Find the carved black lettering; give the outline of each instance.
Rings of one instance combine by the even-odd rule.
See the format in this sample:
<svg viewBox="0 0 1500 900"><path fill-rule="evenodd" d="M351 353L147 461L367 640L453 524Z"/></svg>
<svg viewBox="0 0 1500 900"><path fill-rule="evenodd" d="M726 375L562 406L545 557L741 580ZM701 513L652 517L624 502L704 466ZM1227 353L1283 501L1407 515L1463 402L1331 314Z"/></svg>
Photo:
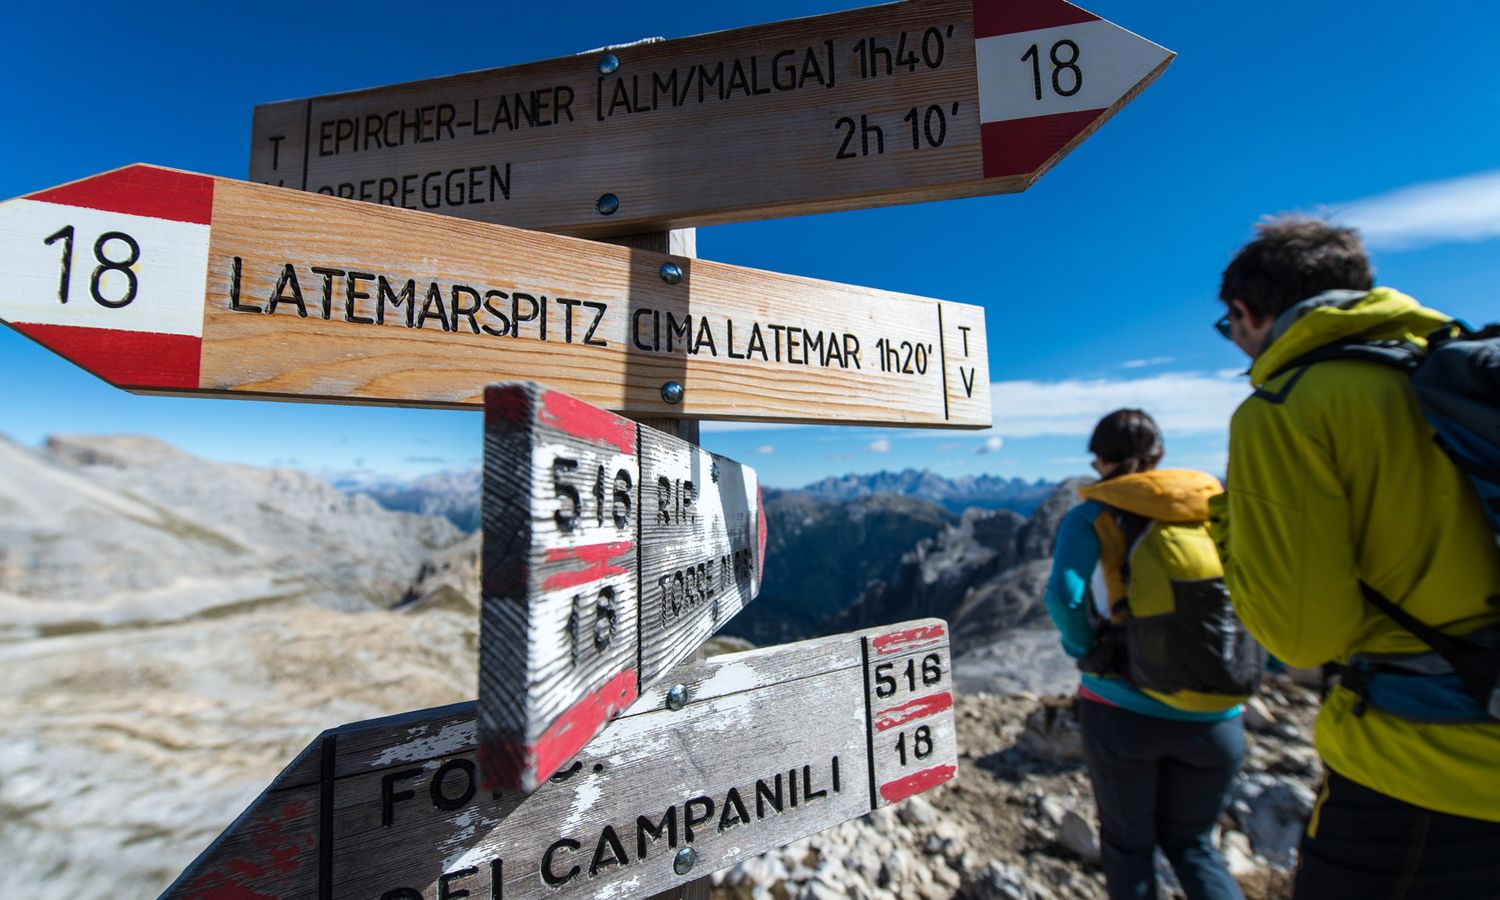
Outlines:
<svg viewBox="0 0 1500 900"><path fill-rule="evenodd" d="M477 867L471 867L448 873L439 876L438 889L438 900L460 900L470 897L470 891L466 889L454 888L453 882L476 875L479 871Z"/></svg>
<svg viewBox="0 0 1500 900"><path fill-rule="evenodd" d="M499 321L500 325L498 329L486 324L480 326L485 333L494 336L504 336L510 333L511 322L504 313L492 304L497 300L506 300L510 298L506 292L497 290L488 290L484 296L484 309L490 316Z"/></svg>
<svg viewBox="0 0 1500 900"><path fill-rule="evenodd" d="M595 332L602 320L607 308L606 303L591 301L583 301L582 306L594 313L593 317L583 338L583 344L590 346L609 346L606 340L594 338Z"/></svg>
<svg viewBox="0 0 1500 900"><path fill-rule="evenodd" d="M960 376L966 391L966 396L972 397L973 393L973 388L976 370L959 367Z"/></svg>
<svg viewBox="0 0 1500 900"><path fill-rule="evenodd" d="M637 308L632 312L631 321L631 342L636 349L647 352L651 351L655 348L642 342L640 332L641 318L654 312L647 308Z"/></svg>
<svg viewBox="0 0 1500 900"><path fill-rule="evenodd" d="M648 856L648 836L653 843L661 838L664 830L667 832L669 849L675 849L678 843L677 810L676 806L671 806L658 822L654 824L645 816L638 816L637 821L637 858L643 860Z"/></svg>
<svg viewBox="0 0 1500 900"><path fill-rule="evenodd" d="M411 790L395 790L396 781L420 776L422 770L414 768L383 775L381 782L382 826L389 827L393 824L394 814L394 806L396 802L408 800L415 796L415 792Z"/></svg>
<svg viewBox="0 0 1500 900"><path fill-rule="evenodd" d="M242 257L232 257L231 264L230 287L229 293L230 305L231 310L258 313L264 312L264 308L251 304L241 304L241 297Z"/></svg>
<svg viewBox="0 0 1500 900"><path fill-rule="evenodd" d="M606 824L601 833L593 855L589 871L590 877L597 876L601 870L606 869L612 865L626 866L629 861L623 846L616 832L612 826Z"/></svg>
<svg viewBox="0 0 1500 900"><path fill-rule="evenodd" d="M577 851L581 848L581 844L575 840L564 838L552 843L545 852L542 860L541 873L544 881L547 885L555 887L565 884L580 874L582 868L577 865L572 866L566 873L560 876L556 874L553 868L554 856L561 850Z"/></svg>
<svg viewBox="0 0 1500 900"><path fill-rule="evenodd" d="M356 309L357 301L370 299L370 295L360 289L359 281L373 281L376 276L372 273L349 271L346 275L346 282L344 320L348 322L362 324L375 324L374 320L357 314Z"/></svg>
<svg viewBox="0 0 1500 900"><path fill-rule="evenodd" d="M746 347L746 359L758 352L764 361L769 361L769 357L766 350L763 335L759 323L756 322L752 324L751 334Z"/></svg>
<svg viewBox="0 0 1500 900"><path fill-rule="evenodd" d="M855 369L861 369L859 358L860 344L858 337L854 334L843 334L844 354L845 360L852 363ZM847 368L847 364L843 367Z"/></svg>
<svg viewBox="0 0 1500 900"><path fill-rule="evenodd" d="M520 324L524 321L529 322L537 320L541 314L541 306L538 302L536 297L527 293L517 291L512 293L511 297L512 303L512 335L520 338ZM530 308L529 312L523 317L519 309L524 301ZM545 339L545 334L543 330L541 339Z"/></svg>
<svg viewBox="0 0 1500 900"><path fill-rule="evenodd" d="M292 303L296 305L299 317L306 318L307 312L302 293L295 269L292 263L286 263L279 278L269 302L267 312L274 314L278 305L284 303ZM285 293L290 289L290 294Z"/></svg>
<svg viewBox="0 0 1500 900"><path fill-rule="evenodd" d="M511 186L511 163L505 162L502 175L501 169L493 165L489 166L490 177L489 190L489 202L495 202L497 187L500 195L506 200L510 200Z"/></svg>
<svg viewBox="0 0 1500 900"><path fill-rule="evenodd" d="M751 820L747 809L741 798L737 788L731 787L726 795L721 816L718 825L718 831L722 832L742 823L749 823Z"/></svg>
<svg viewBox="0 0 1500 900"><path fill-rule="evenodd" d="M691 342L692 315L688 314L679 321L670 310L666 314L667 334L667 341L666 352L671 353L674 348L674 338L679 338L685 350Z"/></svg>
<svg viewBox="0 0 1500 900"><path fill-rule="evenodd" d="M393 307L405 306L407 327L415 327L415 279L408 279L398 293L394 291L384 275L377 277L377 289L378 301L376 307L376 324L384 324L387 302Z"/></svg>
<svg viewBox="0 0 1500 900"><path fill-rule="evenodd" d="M766 814L765 809L768 804L778 814L783 811L783 779L781 773L777 773L774 777L774 793L764 780L756 780L756 813L758 819L763 819Z"/></svg>
<svg viewBox="0 0 1500 900"><path fill-rule="evenodd" d="M803 329L801 334L804 352L803 364L809 364L812 359L819 359L821 364L826 365L820 361L827 357L824 348L824 335L821 331L809 332Z"/></svg>
<svg viewBox="0 0 1500 900"><path fill-rule="evenodd" d="M464 285L454 284L451 288L451 300L453 331L459 331L459 321L461 317L467 319L472 334L479 334L480 330L475 318L481 307L481 298L477 290ZM468 305L461 302L461 297L472 299L472 305Z"/></svg>
<svg viewBox="0 0 1500 900"><path fill-rule="evenodd" d="M447 811L452 811L462 808L474 797L477 787L474 764L471 760L459 758L444 763L434 774L430 784L430 795L435 807ZM461 785L456 793L450 793L446 786L446 778L455 771L461 773Z"/></svg>
<svg viewBox="0 0 1500 900"><path fill-rule="evenodd" d="M684 805L684 823L685 843L692 844L694 827L708 822L712 819L715 808L714 802L711 798L704 796L689 799ZM696 803L702 810L701 815L694 815L694 809Z"/></svg>
<svg viewBox="0 0 1500 900"><path fill-rule="evenodd" d="M311 266L310 271L323 277L321 301L321 317L325 320L331 319L331 309L333 290L333 282L335 278L341 278L346 274L344 270L317 266Z"/></svg>
<svg viewBox="0 0 1500 900"><path fill-rule="evenodd" d="M782 361L782 344L783 334L787 331L787 326L773 324L769 324L768 327L772 332L773 338L772 342L774 350L774 357L777 362Z"/></svg>
<svg viewBox="0 0 1500 900"><path fill-rule="evenodd" d="M449 332L453 330L450 324L441 289L437 282L431 282L426 293L426 298L416 322L417 329L425 327L426 320L435 314L444 332Z"/></svg>
<svg viewBox="0 0 1500 900"><path fill-rule="evenodd" d="M827 789L819 790L815 790L813 786L813 779L810 765L804 765L802 770L803 774L803 795L804 801L809 801L825 797L828 795Z"/></svg>
<svg viewBox="0 0 1500 900"><path fill-rule="evenodd" d="M745 355L736 353L734 349L734 324L732 320L726 320L727 337L726 342L726 354L729 358L736 359L746 359Z"/></svg>
<svg viewBox="0 0 1500 900"><path fill-rule="evenodd" d="M573 311L579 305L581 301L574 299L562 297L558 297L555 301L564 307L564 342L571 344L573 341Z"/></svg>

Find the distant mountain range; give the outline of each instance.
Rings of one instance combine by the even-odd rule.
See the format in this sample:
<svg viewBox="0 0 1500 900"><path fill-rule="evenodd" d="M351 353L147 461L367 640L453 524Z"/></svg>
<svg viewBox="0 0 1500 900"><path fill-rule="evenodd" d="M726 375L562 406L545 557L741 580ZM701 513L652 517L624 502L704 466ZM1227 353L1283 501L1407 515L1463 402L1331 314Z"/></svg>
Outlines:
<svg viewBox="0 0 1500 900"><path fill-rule="evenodd" d="M984 475L949 478L927 471L908 469L900 472L883 471L870 474L850 474L829 477L794 491L803 495L843 502L884 495L927 501L957 515L970 508L1006 509L1028 517L1056 489L1057 483ZM444 517L465 532L480 527L480 500L482 481L479 469L450 469L411 479L386 479L357 476L334 477L333 485L349 493L367 495L389 510Z"/></svg>
<svg viewBox="0 0 1500 900"><path fill-rule="evenodd" d="M1027 517L1057 488L1057 483L1040 480L1029 482L1019 478L1006 478L989 475L969 475L951 479L929 471L909 469L899 472L881 471L873 474L832 476L801 488L801 492L830 499L846 501L878 494L891 494L929 501L957 514L968 508L1007 509Z"/></svg>

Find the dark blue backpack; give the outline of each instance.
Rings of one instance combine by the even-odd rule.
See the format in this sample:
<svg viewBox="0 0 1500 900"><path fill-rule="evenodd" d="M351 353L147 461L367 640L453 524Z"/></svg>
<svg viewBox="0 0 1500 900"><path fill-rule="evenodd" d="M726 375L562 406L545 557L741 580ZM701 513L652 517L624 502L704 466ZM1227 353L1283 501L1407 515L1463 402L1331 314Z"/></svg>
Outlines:
<svg viewBox="0 0 1500 900"><path fill-rule="evenodd" d="M1425 416L1443 450L1468 477L1488 517L1497 545L1500 549L1500 323L1475 330L1456 320L1429 335L1426 351L1408 342L1343 342L1322 347L1291 362L1281 372L1331 359L1363 359L1407 371ZM1462 638L1445 634L1415 618L1366 584L1360 585L1367 600L1426 643L1452 668L1450 675L1478 705L1479 715L1500 720L1500 629L1494 625ZM1379 708L1386 708L1379 698L1380 680L1372 676L1414 674L1413 667L1392 660L1354 659L1344 670L1343 682ZM1473 720L1461 716L1426 718L1428 722ZM1422 719L1416 712L1389 708L1398 715ZM1499 596L1490 600L1500 610Z"/></svg>

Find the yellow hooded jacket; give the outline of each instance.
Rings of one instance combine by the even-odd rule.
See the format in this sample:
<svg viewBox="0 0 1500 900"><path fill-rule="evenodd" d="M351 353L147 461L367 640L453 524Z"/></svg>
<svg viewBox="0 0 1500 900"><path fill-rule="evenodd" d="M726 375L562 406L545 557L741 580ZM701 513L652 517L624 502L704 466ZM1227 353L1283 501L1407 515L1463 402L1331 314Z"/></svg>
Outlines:
<svg viewBox="0 0 1500 900"><path fill-rule="evenodd" d="M1304 304L1281 321L1251 368L1251 382L1258 390L1237 409L1231 423L1228 492L1213 500L1214 522L1234 606L1247 628L1272 654L1293 665L1309 667L1363 653L1423 653L1431 649L1364 600L1358 583L1363 580L1422 621L1454 635L1468 633L1497 618L1488 598L1500 594L1500 560L1488 520L1462 474L1436 444L1405 374L1381 365L1339 359L1277 372L1300 356L1335 341L1403 339L1419 343L1448 318L1395 291L1382 288L1329 305ZM1500 724L1419 724L1369 708L1356 715L1356 696L1339 687L1328 697L1317 723L1316 747L1327 766L1344 776L1400 800L1442 812L1500 822Z"/></svg>

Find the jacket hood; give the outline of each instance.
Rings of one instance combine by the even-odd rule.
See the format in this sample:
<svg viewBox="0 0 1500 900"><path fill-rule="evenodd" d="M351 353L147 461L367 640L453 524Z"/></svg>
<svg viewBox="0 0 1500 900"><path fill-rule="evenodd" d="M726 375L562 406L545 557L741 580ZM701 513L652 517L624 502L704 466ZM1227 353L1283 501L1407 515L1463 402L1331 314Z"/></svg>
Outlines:
<svg viewBox="0 0 1500 900"><path fill-rule="evenodd" d="M1252 364L1249 377L1253 386L1260 387L1280 369L1303 355L1331 343L1349 340L1373 341L1404 340L1425 347L1426 336L1450 320L1446 315L1423 307L1410 297L1388 288L1377 288L1369 292L1331 291L1303 301L1285 311L1274 324L1265 346Z"/></svg>
<svg viewBox="0 0 1500 900"><path fill-rule="evenodd" d="M1210 498L1223 492L1223 488L1217 479L1205 473L1179 469L1159 469L1148 472L1126 475L1093 483L1079 488L1081 497L1155 520L1170 523L1193 523L1207 521L1209 513L1208 503Z"/></svg>

